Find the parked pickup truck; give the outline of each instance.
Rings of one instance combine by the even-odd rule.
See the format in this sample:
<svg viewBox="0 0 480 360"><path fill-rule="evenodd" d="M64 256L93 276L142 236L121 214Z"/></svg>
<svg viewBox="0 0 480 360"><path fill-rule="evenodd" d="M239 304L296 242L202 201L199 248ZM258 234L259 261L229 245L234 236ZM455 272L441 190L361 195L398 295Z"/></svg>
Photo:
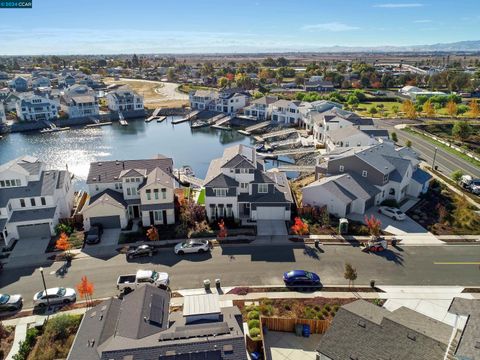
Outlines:
<svg viewBox="0 0 480 360"><path fill-rule="evenodd" d="M151 270L138 270L136 274L119 275L117 282L117 289L128 292L136 289L139 285L146 284L152 284L158 287L168 287L169 283L169 277L168 273L162 272L158 272Z"/></svg>

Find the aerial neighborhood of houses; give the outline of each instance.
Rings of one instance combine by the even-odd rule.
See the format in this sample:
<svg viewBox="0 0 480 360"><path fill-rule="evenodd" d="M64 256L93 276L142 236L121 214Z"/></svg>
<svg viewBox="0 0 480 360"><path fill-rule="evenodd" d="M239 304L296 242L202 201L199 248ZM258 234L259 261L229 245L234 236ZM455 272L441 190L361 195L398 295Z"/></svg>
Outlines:
<svg viewBox="0 0 480 360"><path fill-rule="evenodd" d="M26 57L0 64L0 101L0 271L7 275L0 279L0 358L14 359L123 360L339 360L480 359L480 298L478 294L478 247L480 230L479 110L480 76L478 59L417 58L378 60L365 53L365 61L349 55L312 61L291 54L274 59L264 55L215 57L215 61L189 55L179 58L145 55L91 56L43 60Z"/></svg>

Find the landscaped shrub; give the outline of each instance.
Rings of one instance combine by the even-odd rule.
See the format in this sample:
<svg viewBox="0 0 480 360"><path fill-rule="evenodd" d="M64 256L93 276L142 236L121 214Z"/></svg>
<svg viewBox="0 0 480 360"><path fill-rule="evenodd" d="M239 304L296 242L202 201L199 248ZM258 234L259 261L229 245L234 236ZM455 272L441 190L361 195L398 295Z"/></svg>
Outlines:
<svg viewBox="0 0 480 360"><path fill-rule="evenodd" d="M317 306L314 306L315 311L317 311L317 312L321 310L320 306L316 305Z"/></svg>
<svg viewBox="0 0 480 360"><path fill-rule="evenodd" d="M308 307L307 306L304 310L304 318L307 319L312 319L316 318L317 314L312 308Z"/></svg>
<svg viewBox="0 0 480 360"><path fill-rule="evenodd" d="M259 336L260 336L260 329L258 328L253 328L249 329L249 331L250 337L255 338Z"/></svg>
<svg viewBox="0 0 480 360"><path fill-rule="evenodd" d="M328 304L327 303L324 307L324 309L328 311L328 312L331 311L331 306Z"/></svg>
<svg viewBox="0 0 480 360"><path fill-rule="evenodd" d="M268 305L262 304L259 307L259 311L263 314L261 315L269 316L273 315L273 313L274 309L272 305Z"/></svg>
<svg viewBox="0 0 480 360"><path fill-rule="evenodd" d="M258 321L259 317L259 312L254 310L248 313L248 319L251 320L257 319Z"/></svg>
<svg viewBox="0 0 480 360"><path fill-rule="evenodd" d="M29 330L28 328L26 335L26 339L20 343L19 349L18 353L13 356L13 360L26 360L33 347L35 344L39 331L35 328L30 328Z"/></svg>
<svg viewBox="0 0 480 360"><path fill-rule="evenodd" d="M335 312L339 310L338 309L341 307L337 304L335 304L334 306L333 304L333 309Z"/></svg>
<svg viewBox="0 0 480 360"><path fill-rule="evenodd" d="M327 317L329 315L329 311L324 308L321 312L323 316Z"/></svg>
<svg viewBox="0 0 480 360"><path fill-rule="evenodd" d="M259 328L260 324L260 321L256 319L253 319L248 321L248 328L250 329L255 328Z"/></svg>
<svg viewBox="0 0 480 360"><path fill-rule="evenodd" d="M61 233L65 233L68 235L70 235L73 231L73 227L67 224L61 223L60 223L56 225L55 230L57 235L60 235Z"/></svg>

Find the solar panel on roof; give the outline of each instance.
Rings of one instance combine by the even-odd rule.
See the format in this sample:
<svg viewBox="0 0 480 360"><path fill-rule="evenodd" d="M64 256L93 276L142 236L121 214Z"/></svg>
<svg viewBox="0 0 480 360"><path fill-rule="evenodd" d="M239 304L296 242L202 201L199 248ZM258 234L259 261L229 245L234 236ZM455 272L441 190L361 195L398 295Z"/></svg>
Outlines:
<svg viewBox="0 0 480 360"><path fill-rule="evenodd" d="M150 322L153 322L160 325L163 323L164 306L164 301L163 297L153 294L151 298L150 310L149 317Z"/></svg>

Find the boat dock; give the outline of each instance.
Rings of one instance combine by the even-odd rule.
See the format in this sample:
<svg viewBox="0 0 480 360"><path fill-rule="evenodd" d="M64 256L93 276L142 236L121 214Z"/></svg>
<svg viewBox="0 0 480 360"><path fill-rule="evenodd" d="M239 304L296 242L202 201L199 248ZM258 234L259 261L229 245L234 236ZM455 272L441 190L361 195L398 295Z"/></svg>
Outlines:
<svg viewBox="0 0 480 360"><path fill-rule="evenodd" d="M189 176L181 173L176 176L177 180L181 183L190 183L190 184L201 188L202 187L204 186L204 180L201 179L194 176Z"/></svg>
<svg viewBox="0 0 480 360"><path fill-rule="evenodd" d="M158 123L160 123L167 119L167 116L161 116L157 118L156 121Z"/></svg>
<svg viewBox="0 0 480 360"><path fill-rule="evenodd" d="M151 117L145 119L145 122L150 122L154 120L157 120L157 122L161 122L166 119L166 116L160 116L159 114L162 109L163 108L159 108L155 109Z"/></svg>
<svg viewBox="0 0 480 360"><path fill-rule="evenodd" d="M231 130L231 128L227 126L222 125L225 124L232 120L235 117L232 115L226 115L228 116L224 116L216 121L215 122L211 127L216 129L223 130Z"/></svg>
<svg viewBox="0 0 480 360"><path fill-rule="evenodd" d="M90 124L85 125L85 128L102 127L100 126L112 125L112 124L111 120L110 122L101 122Z"/></svg>
<svg viewBox="0 0 480 360"><path fill-rule="evenodd" d="M270 172L280 171L285 172L300 172L311 173L315 171L315 166L313 165L279 165L278 167L267 170Z"/></svg>
<svg viewBox="0 0 480 360"><path fill-rule="evenodd" d="M291 155L302 155L312 153L316 153L320 154L320 151L318 150L314 147L310 147L306 148L307 147L303 147L299 148L283 150L276 150L269 154L268 155L282 156Z"/></svg>
<svg viewBox="0 0 480 360"><path fill-rule="evenodd" d="M194 110L189 113L183 118L177 120L173 120L172 123L173 125L178 124L195 119L198 114L199 114L201 110Z"/></svg>
<svg viewBox="0 0 480 360"><path fill-rule="evenodd" d="M243 130L238 130L238 132L244 135L249 136L250 136L252 132L263 128L269 125L270 125L270 121L264 121L248 127Z"/></svg>
<svg viewBox="0 0 480 360"><path fill-rule="evenodd" d="M265 140L269 138L288 135L294 133L295 133L298 131L294 128L286 128L288 129L284 129L268 133L261 136L262 139Z"/></svg>

